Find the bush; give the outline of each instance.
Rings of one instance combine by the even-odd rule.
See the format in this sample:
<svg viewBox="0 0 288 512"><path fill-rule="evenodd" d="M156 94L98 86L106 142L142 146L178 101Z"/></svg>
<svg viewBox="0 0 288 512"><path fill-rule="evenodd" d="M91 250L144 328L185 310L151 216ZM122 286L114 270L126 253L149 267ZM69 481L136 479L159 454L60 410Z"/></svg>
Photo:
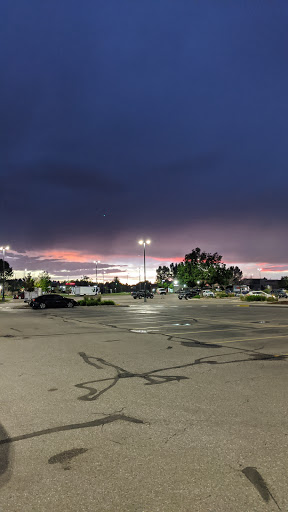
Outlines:
<svg viewBox="0 0 288 512"><path fill-rule="evenodd" d="M252 302L253 301L263 301L261 302L266 301L266 297L265 296L257 295L248 295L244 296L241 296L241 300Z"/></svg>
<svg viewBox="0 0 288 512"><path fill-rule="evenodd" d="M78 305L83 306L99 306L101 303L101 296L100 296L96 298L94 297L84 296L84 298L78 301Z"/></svg>
<svg viewBox="0 0 288 512"><path fill-rule="evenodd" d="M276 297L268 297L267 300L267 302L278 302L278 298Z"/></svg>
<svg viewBox="0 0 288 512"><path fill-rule="evenodd" d="M259 301L264 302L264 301L272 303L277 302L278 302L278 298L271 296L272 297L267 297L259 295L246 295L240 297L242 301L255 302Z"/></svg>
<svg viewBox="0 0 288 512"><path fill-rule="evenodd" d="M224 291L220 291L222 292L216 292L216 297L218 298L222 298L230 296L230 293L229 295Z"/></svg>
<svg viewBox="0 0 288 512"><path fill-rule="evenodd" d="M78 305L83 306L91 306L110 305L115 305L115 302L112 300L101 300L101 296L96 297L86 296L84 298L78 301Z"/></svg>
<svg viewBox="0 0 288 512"><path fill-rule="evenodd" d="M200 295L196 295L192 297L198 299L199 298L200 300L201 296Z"/></svg>

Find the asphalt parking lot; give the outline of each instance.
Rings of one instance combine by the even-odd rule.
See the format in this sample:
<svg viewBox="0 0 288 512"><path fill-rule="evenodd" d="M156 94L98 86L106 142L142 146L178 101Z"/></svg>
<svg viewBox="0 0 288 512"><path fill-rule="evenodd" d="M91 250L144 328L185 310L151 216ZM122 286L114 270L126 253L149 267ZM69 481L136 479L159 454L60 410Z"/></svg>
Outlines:
<svg viewBox="0 0 288 512"><path fill-rule="evenodd" d="M180 301L174 296L155 298L146 302L125 297L117 297L118 307L81 308L38 311L6 305L0 307L1 384L2 396L0 438L0 508L4 511L45 511L174 512L287 511L287 447L288 425L287 418L288 308L284 306L244 304L238 300L214 299Z"/></svg>

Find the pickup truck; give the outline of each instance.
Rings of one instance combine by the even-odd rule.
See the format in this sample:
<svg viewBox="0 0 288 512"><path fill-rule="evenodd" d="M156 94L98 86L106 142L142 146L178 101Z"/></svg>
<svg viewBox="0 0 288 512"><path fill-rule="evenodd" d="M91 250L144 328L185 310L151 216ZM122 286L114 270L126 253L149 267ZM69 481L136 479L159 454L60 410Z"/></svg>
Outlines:
<svg viewBox="0 0 288 512"><path fill-rule="evenodd" d="M199 291L195 290L182 290L178 292L178 297L181 301L183 298L187 300L199 295Z"/></svg>
<svg viewBox="0 0 288 512"><path fill-rule="evenodd" d="M135 299L139 299L144 298L145 294L144 290L140 290L142 291L136 291L131 293L132 297ZM146 298L151 298L151 299L155 296L150 291L146 290Z"/></svg>

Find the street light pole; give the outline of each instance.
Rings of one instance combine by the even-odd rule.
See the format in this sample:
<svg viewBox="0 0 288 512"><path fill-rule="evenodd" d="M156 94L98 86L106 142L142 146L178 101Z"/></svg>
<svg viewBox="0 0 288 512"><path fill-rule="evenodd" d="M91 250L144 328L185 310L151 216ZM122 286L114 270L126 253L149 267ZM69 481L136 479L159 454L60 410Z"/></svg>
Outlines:
<svg viewBox="0 0 288 512"><path fill-rule="evenodd" d="M259 290L261 290L261 274L262 268L258 268L257 270L259 271Z"/></svg>
<svg viewBox="0 0 288 512"><path fill-rule="evenodd" d="M146 291L146 253L145 248L146 250L146 244L150 244L152 242L149 240L145 240L147 241L140 240L138 243L144 247L144 302L147 302Z"/></svg>
<svg viewBox="0 0 288 512"><path fill-rule="evenodd" d="M94 261L95 265L95 273L96 281L96 285L97 287L98 277L98 263L100 263L100 260L96 260L98 261Z"/></svg>
<svg viewBox="0 0 288 512"><path fill-rule="evenodd" d="M5 294L4 290L5 284L5 251L8 250L9 250L9 246L5 246L7 247L2 246L1 248L0 246L0 250L2 250L3 257L2 260L2 273L3 271L2 280L2 302L6 301L5 300Z"/></svg>

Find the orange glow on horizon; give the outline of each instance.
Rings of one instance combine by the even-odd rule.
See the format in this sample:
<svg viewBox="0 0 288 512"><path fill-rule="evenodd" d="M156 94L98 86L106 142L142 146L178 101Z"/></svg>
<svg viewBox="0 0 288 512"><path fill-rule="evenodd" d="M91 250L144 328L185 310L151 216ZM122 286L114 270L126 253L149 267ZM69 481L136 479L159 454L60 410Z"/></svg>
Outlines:
<svg viewBox="0 0 288 512"><path fill-rule="evenodd" d="M60 249L58 250L32 251L28 251L25 253L27 256L34 257L38 258L40 261L45 259L50 260L56 259L61 261L83 263L93 262L99 258L104 264L104 259L117 260L127 260L135 259L141 257L136 255L132 256L125 254L120 254L107 256L83 253L81 251ZM175 263L182 262L184 257L166 258L150 256L146 254L146 258L159 262L166 263L164 262Z"/></svg>

